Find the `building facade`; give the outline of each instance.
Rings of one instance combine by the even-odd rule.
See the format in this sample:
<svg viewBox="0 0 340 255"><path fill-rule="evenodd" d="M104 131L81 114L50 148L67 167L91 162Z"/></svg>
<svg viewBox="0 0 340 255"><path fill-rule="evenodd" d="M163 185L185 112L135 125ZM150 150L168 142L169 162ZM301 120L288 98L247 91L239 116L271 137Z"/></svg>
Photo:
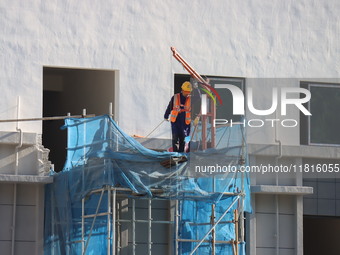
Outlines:
<svg viewBox="0 0 340 255"><path fill-rule="evenodd" d="M174 46L202 74L234 84L242 81L245 98L246 118L253 121L246 123L250 165L292 166L315 166L337 167L340 152L338 134L332 127L337 126L337 102L340 83L339 74L340 3L336 0L322 1L268 1L253 0L239 1L119 1L113 0L101 2L85 1L4 1L0 3L1 36L0 75L2 94L0 103L0 215L0 250L8 254L42 254L44 211L44 185L54 180L47 175L52 167L56 172L62 169L65 156L66 134L59 129L63 122L34 120L16 122L11 120L57 116L112 113L121 128L131 135L145 136L163 120L164 111L175 89L178 75L186 75L185 69L171 56L170 46ZM289 174L258 174L252 177L253 214L247 216L247 250L250 255L285 254L312 254L317 250L312 234L313 226L318 226L316 232L338 236L337 217L340 213L340 183L336 176L306 175L305 171L296 171ZM314 116L306 116L297 105L288 105L286 115L282 111L282 96L285 88L307 89L313 97L302 105ZM169 125L162 124L151 136L158 141L169 140L171 132ZM247 104L251 97L254 108L264 110L272 108L274 95L278 95L278 104L274 111L260 116ZM334 241L329 249L336 255L339 249ZM323 247L329 247L329 242L321 237ZM299 98L299 92L288 94ZM167 146L156 141L157 147Z"/></svg>

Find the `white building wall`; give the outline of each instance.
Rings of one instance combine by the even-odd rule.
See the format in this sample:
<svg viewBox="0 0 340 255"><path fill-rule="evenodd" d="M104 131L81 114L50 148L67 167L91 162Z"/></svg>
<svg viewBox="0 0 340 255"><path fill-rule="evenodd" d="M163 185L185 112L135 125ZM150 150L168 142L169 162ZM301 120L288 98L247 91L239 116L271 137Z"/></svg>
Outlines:
<svg viewBox="0 0 340 255"><path fill-rule="evenodd" d="M186 73L181 66L171 57L170 46L175 46L200 73L212 75L247 77L339 77L338 63L340 27L338 13L340 3L335 0L325 2L304 0L296 1L217 1L207 3L206 1L163 1L155 3L151 1L107 1L94 4L93 1L14 1L4 0L0 5L2 49L1 64L2 70L0 76L4 94L0 104L0 119L16 118L16 100L19 95L23 106L19 117L39 117L42 113L42 66L57 66L113 69L120 70L120 124L128 133L145 135L162 120L164 110L173 91L173 73ZM26 132L41 132L41 122L29 122L22 125ZM15 124L1 124L1 130L14 130ZM163 127L156 136L170 136L167 128Z"/></svg>

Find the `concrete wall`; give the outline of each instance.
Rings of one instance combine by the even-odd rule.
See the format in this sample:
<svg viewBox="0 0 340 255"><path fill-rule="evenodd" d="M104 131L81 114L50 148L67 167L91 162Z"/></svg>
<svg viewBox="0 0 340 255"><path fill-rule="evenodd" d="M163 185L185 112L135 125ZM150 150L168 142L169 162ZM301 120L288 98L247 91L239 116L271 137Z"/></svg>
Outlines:
<svg viewBox="0 0 340 255"><path fill-rule="evenodd" d="M0 246L1 254L12 254L12 244L14 247L14 254L28 254L37 255L42 254L43 240L42 241L43 231L43 215L44 211L43 198L43 185L23 184L8 184L0 183L0 222L1 226L0 231ZM11 241L15 240L14 245Z"/></svg>
<svg viewBox="0 0 340 255"><path fill-rule="evenodd" d="M5 0L0 5L2 51L1 62L1 86L4 93L0 105L0 119L16 118L16 98L21 95L21 117L39 117L42 113L42 66L63 66L120 70L120 104L121 126L129 133L143 135L153 129L162 119L164 110L173 91L173 73L185 73L181 66L171 57L170 46L175 46L200 73L212 75L247 77L339 77L339 71L337 63L339 52L338 38L340 30L338 12L340 3L335 0L325 2L304 0L294 1L235 1L215 1L211 3L204 1L163 1L156 4L149 1L107 1L95 4L91 1L61 1L53 2ZM41 122L23 124L26 131L41 133ZM169 129L163 127L156 136L169 137ZM16 127L12 124L1 124L1 130L12 130Z"/></svg>
<svg viewBox="0 0 340 255"><path fill-rule="evenodd" d="M19 154L18 174L34 175L38 174L38 162L32 160L37 158L37 151L34 147L30 146L24 146L19 149ZM14 174L16 166L16 162L15 149L16 146L12 145L13 146L2 146L0 147L2 157L0 161L1 164L0 171L1 174Z"/></svg>

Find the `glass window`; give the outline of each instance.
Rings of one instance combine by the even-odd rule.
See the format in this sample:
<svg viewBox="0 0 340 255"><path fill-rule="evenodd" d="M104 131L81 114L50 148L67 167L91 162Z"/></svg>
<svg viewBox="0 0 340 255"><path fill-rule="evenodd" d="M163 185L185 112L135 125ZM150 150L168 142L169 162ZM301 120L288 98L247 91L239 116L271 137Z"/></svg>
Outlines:
<svg viewBox="0 0 340 255"><path fill-rule="evenodd" d="M308 103L307 106L312 115L307 117L302 116L301 131L301 140L302 144L319 145L340 145L340 131L339 133L340 121L339 113L340 107L340 84L309 83L303 82L301 86L311 91L311 99Z"/></svg>

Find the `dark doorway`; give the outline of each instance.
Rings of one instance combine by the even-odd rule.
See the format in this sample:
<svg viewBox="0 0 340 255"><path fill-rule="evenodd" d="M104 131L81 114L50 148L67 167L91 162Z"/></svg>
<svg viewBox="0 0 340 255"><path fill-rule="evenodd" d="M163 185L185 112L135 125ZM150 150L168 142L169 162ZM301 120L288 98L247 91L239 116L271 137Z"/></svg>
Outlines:
<svg viewBox="0 0 340 255"><path fill-rule="evenodd" d="M340 244L339 240L340 232L340 218L336 217L309 216L304 216L304 229L303 233L304 237L304 255L318 255L322 254L333 255L340 255Z"/></svg>
<svg viewBox="0 0 340 255"><path fill-rule="evenodd" d="M69 68L43 67L43 117L60 116L65 116L69 113L72 115L81 115L84 108L88 114L102 115L109 113L109 105L113 102L113 114L117 110L115 106L117 103L117 87L118 71L110 70L76 69ZM49 159L54 165L54 170L58 172L62 170L65 161L67 142L67 132L60 129L64 122L63 120L43 121L43 145L50 150Z"/></svg>

